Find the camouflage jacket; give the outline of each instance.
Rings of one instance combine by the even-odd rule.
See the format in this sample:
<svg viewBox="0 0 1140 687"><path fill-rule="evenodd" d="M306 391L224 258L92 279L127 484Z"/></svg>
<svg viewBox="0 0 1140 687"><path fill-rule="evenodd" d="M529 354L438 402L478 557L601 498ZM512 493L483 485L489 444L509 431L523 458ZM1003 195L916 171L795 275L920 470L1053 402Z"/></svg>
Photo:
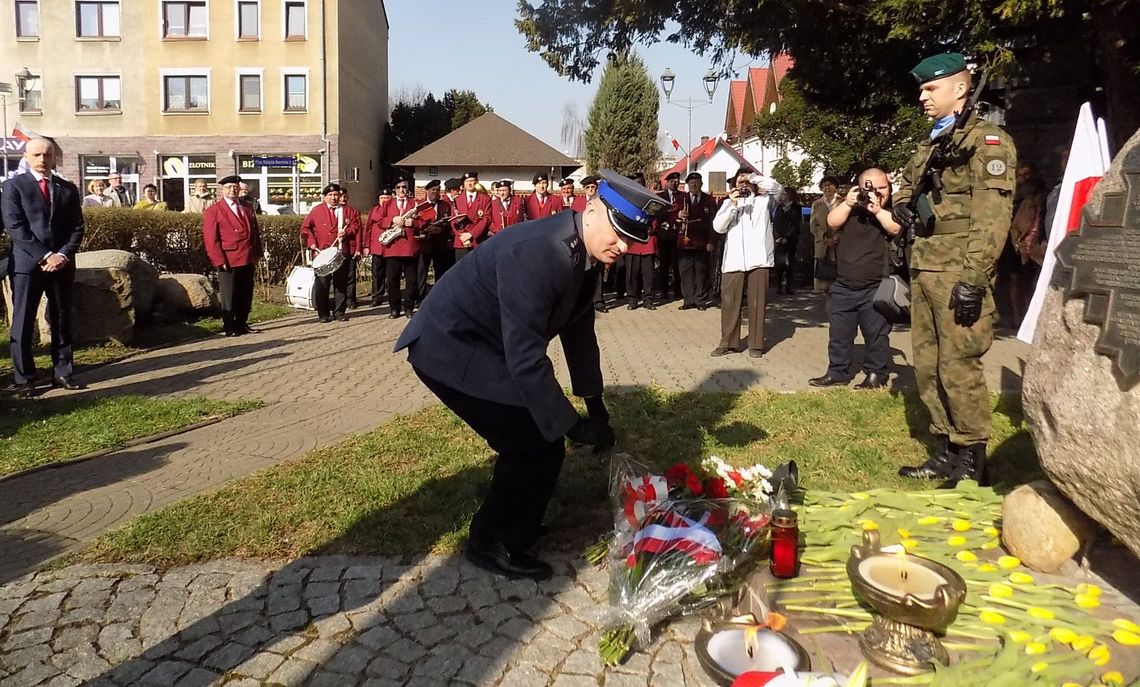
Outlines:
<svg viewBox="0 0 1140 687"><path fill-rule="evenodd" d="M995 264L1008 235L1015 181L1016 148L1008 134L996 125L972 115L961 130L954 131L949 164L942 173L941 203L935 204L928 189L917 201L921 215L923 205L933 210L934 226L933 235L915 238L910 261L911 269L930 271L959 272L961 281L988 288L994 276ZM911 201L934 142L922 142L903 170L892 199L896 206Z"/></svg>

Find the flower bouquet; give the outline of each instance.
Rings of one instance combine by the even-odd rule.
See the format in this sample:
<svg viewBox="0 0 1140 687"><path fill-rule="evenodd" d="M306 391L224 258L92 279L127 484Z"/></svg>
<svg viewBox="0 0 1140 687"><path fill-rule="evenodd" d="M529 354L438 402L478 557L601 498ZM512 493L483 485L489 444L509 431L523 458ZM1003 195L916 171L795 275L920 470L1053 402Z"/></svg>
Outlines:
<svg viewBox="0 0 1140 687"><path fill-rule="evenodd" d="M768 539L770 472L761 465L738 469L715 457L704 460L697 470L680 462L659 475L623 456L614 457L611 478L611 493L615 508L615 528L610 536L587 551L587 558L596 563L608 562L610 570L610 620L599 642L599 652L604 663L615 666L628 654L635 640L648 644L651 626L672 615L694 610L735 589L735 572L744 570L767 550Z"/></svg>

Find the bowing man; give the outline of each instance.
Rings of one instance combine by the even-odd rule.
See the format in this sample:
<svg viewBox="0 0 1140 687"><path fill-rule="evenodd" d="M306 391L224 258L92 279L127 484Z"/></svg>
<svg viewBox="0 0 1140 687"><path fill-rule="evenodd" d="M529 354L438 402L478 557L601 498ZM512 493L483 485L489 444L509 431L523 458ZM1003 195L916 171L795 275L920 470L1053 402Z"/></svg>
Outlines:
<svg viewBox="0 0 1140 687"><path fill-rule="evenodd" d="M4 182L0 191L0 216L12 242L9 258L12 298L11 350L15 382L22 397L36 396L35 364L32 352L33 329L40 300L46 294L48 316L51 334L51 355L53 366L53 386L71 390L83 388L73 378L72 327L72 298L75 275L74 259L84 234L84 223L81 204L82 196L76 186L54 174L57 150L54 141L42 137L27 141L24 157L29 170Z"/></svg>
<svg viewBox="0 0 1140 687"><path fill-rule="evenodd" d="M254 293L255 265L262 253L259 228L254 211L240 199L241 177L236 175L230 175L218 181L222 200L207 207L203 214L203 237L204 247L211 264L217 269L223 322L224 336L238 336L254 332L247 324Z"/></svg>
<svg viewBox="0 0 1140 687"><path fill-rule="evenodd" d="M322 322L347 321L347 284L350 261L356 250L355 246L361 232L358 216L350 217L340 202L342 186L331 182L322 189L322 202L313 208L303 222L300 230L303 245L309 250L310 258L314 258L323 250L336 245L344 259L339 267L330 276L315 276L315 304L319 318ZM335 293L334 307L330 311L329 296L330 285Z"/></svg>
<svg viewBox="0 0 1140 687"><path fill-rule="evenodd" d="M491 220L491 200L487 194L478 190L478 174L472 171L464 173L462 177L463 189L455 198L456 216L466 216L470 223L455 224L454 238L455 260L459 261L480 242L485 239Z"/></svg>
<svg viewBox="0 0 1140 687"><path fill-rule="evenodd" d="M456 264L429 295L396 342L395 351L407 349L409 362L423 383L490 445L498 455L487 496L472 521L465 555L474 565L511 578L547 579L553 574L550 566L527 551L535 543L565 455L565 437L603 452L613 446L614 435L602 397L603 385L591 300L600 270L626 251L627 242L647 241L650 214L666 204L644 189L615 174L605 172L597 198L581 213L567 212L522 224L519 230L505 232ZM560 337L575 396L584 397L588 415L582 418L564 395L547 352L551 339Z"/></svg>

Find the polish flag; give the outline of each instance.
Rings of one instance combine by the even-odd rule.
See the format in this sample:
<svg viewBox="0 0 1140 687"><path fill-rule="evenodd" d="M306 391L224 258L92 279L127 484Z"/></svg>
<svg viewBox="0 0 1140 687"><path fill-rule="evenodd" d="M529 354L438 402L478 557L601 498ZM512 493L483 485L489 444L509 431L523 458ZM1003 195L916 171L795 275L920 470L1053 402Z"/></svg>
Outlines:
<svg viewBox="0 0 1140 687"><path fill-rule="evenodd" d="M1016 338L1032 345L1037 322L1056 261L1053 254L1063 238L1079 229L1082 210L1090 198L1095 187L1107 170L1111 160L1105 126L1103 119L1094 119L1090 105L1086 103L1081 106L1066 168L1063 177L1053 222L1049 228L1048 245L1034 294Z"/></svg>
<svg viewBox="0 0 1140 687"><path fill-rule="evenodd" d="M669 130L665 130L665 135L669 140L675 151L681 148L680 142L667 131Z"/></svg>

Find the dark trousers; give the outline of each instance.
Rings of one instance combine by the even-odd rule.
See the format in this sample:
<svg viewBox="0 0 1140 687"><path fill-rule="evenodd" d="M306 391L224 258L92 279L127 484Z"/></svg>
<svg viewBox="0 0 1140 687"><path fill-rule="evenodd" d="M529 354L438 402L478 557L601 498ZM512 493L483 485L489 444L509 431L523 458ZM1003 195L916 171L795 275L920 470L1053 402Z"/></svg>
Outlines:
<svg viewBox="0 0 1140 687"><path fill-rule="evenodd" d="M784 252L780 252L778 248L774 258L775 265L773 269L775 275L777 290L780 294L786 291L789 293L793 292L794 275L795 253L790 251Z"/></svg>
<svg viewBox="0 0 1140 687"><path fill-rule="evenodd" d="M626 275L627 259L624 255L616 259L609 269L605 281L605 286L606 290L613 292L617 298L621 298L625 296L626 290Z"/></svg>
<svg viewBox="0 0 1140 687"><path fill-rule="evenodd" d="M371 254L371 272L372 280L371 305L378 306L382 304L384 298L387 277L385 266L385 259L382 255Z"/></svg>
<svg viewBox="0 0 1140 687"><path fill-rule="evenodd" d="M678 253L682 297L685 305L697 306L705 304L709 299L707 266L708 268L708 255L704 250L696 249L680 249Z"/></svg>
<svg viewBox="0 0 1140 687"><path fill-rule="evenodd" d="M347 308L347 291L348 275L350 259L348 259L333 274L323 277L315 276L315 305L318 316L323 319L332 316L344 315ZM332 311L330 311L330 302L329 297L330 285L334 294L334 299Z"/></svg>
<svg viewBox="0 0 1140 687"><path fill-rule="evenodd" d="M24 384L32 380L36 371L32 347L37 311L41 298L47 294L47 314L51 336L50 346L54 378L67 377L73 373L72 310L72 298L75 275L74 263L70 261L65 268L56 272L45 272L38 268L32 273L11 273L12 299L12 325L10 335L10 348L13 360L14 380L16 384Z"/></svg>
<svg viewBox="0 0 1140 687"><path fill-rule="evenodd" d="M680 282L678 262L678 251L676 241L657 241L657 256L659 260L656 275L656 284L657 292L661 294L665 301L669 298L670 286L674 296L680 296Z"/></svg>
<svg viewBox="0 0 1140 687"><path fill-rule="evenodd" d="M355 258L347 258L348 267L346 278L346 292L347 306L351 308L357 307L357 262Z"/></svg>
<svg viewBox="0 0 1140 687"><path fill-rule="evenodd" d="M411 312L414 308L419 293L418 289L419 283L418 255L411 257L386 257L386 273L388 298L391 312ZM403 299L401 305L401 293L400 284L401 274L404 279Z"/></svg>
<svg viewBox="0 0 1140 687"><path fill-rule="evenodd" d="M739 347L742 316L741 310L745 292L747 288L748 325L748 349L762 351L764 344L764 324L769 273L768 267L760 267L744 272L726 272L722 274L721 297L721 334L720 347L736 349Z"/></svg>
<svg viewBox="0 0 1140 687"><path fill-rule="evenodd" d="M523 551L533 544L555 489L565 454L565 444L561 437L553 441L546 440L526 407L506 405L470 396L431 378L416 370L416 374L439 399L483 438L497 455L490 486L481 506L473 518L470 527L470 541L483 545L499 541L512 551Z"/></svg>
<svg viewBox="0 0 1140 687"><path fill-rule="evenodd" d="M721 291L721 265L723 257L723 248L724 236L720 234L713 234L711 242L714 248L708 256L708 285L710 299L719 298Z"/></svg>
<svg viewBox="0 0 1140 687"><path fill-rule="evenodd" d="M242 333L246 328L254 294L255 270L254 264L238 267L234 267L227 271L218 271L219 295L221 306L224 332Z"/></svg>
<svg viewBox="0 0 1140 687"><path fill-rule="evenodd" d="M889 334L892 326L873 306L873 297L877 286L860 289L851 289L837 282L832 285L830 292L829 335L828 353L829 361L828 374L834 378L847 380L851 378L850 365L857 329L862 332L865 350L862 370L867 373L887 374L890 361Z"/></svg>
<svg viewBox="0 0 1140 687"><path fill-rule="evenodd" d="M455 262L455 250L449 246L432 248L431 252L421 252L418 265L418 293L421 300L426 296L429 290L428 283L428 272L430 267L433 273L433 284L438 282L446 272Z"/></svg>
<svg viewBox="0 0 1140 687"><path fill-rule="evenodd" d="M634 255L626 254L624 258L627 264L626 272L627 276L626 291L632 302L643 299L648 300L654 297L655 272L654 267L655 255Z"/></svg>

